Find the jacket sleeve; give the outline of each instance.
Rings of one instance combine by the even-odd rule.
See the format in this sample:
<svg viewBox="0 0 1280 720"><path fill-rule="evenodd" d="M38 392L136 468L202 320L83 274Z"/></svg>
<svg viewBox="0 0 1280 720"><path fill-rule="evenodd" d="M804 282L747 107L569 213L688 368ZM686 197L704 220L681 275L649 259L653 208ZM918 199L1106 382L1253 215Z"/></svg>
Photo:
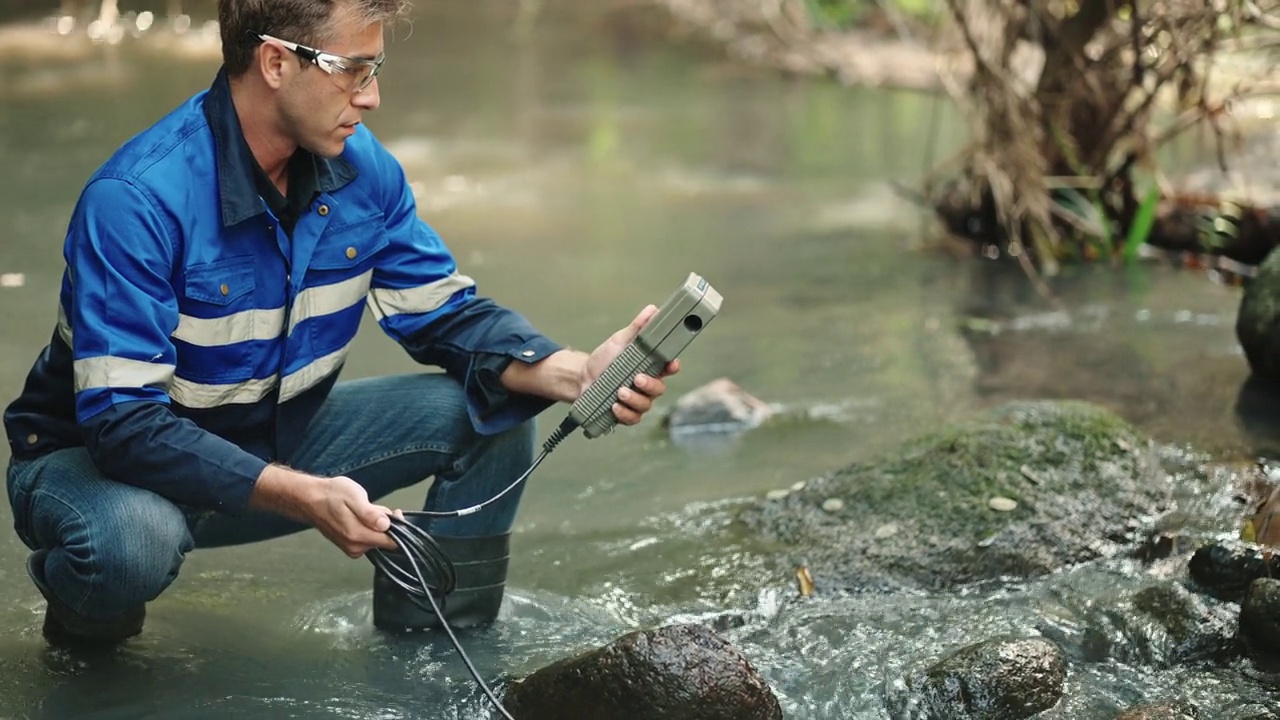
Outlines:
<svg viewBox="0 0 1280 720"><path fill-rule="evenodd" d="M234 513L242 511L266 462L171 412L169 393L176 367L176 349L170 338L179 321L177 297L170 280L176 260L171 240L177 233L146 192L125 180L107 177L94 179L83 192L72 219L64 251L71 281L64 299L68 339L73 353L76 416L88 450L96 465L110 478L153 491L179 504Z"/></svg>
<svg viewBox="0 0 1280 720"><path fill-rule="evenodd" d="M482 434L496 434L527 420L553 404L549 399L505 392L498 378L511 361L535 363L562 348L536 330L522 315L476 295L475 281L459 273L454 259L437 233L417 216L416 203L399 162L370 136L383 193L389 245L373 274L369 304L382 329L401 344L418 363L438 365L464 385L473 427Z"/></svg>

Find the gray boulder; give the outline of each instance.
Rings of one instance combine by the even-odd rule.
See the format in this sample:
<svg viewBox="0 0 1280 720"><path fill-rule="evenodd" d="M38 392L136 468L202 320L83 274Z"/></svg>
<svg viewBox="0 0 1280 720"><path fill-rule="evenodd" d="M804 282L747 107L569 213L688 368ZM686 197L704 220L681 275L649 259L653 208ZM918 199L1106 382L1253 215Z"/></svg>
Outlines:
<svg viewBox="0 0 1280 720"><path fill-rule="evenodd" d="M508 690L503 704L519 720L578 718L585 720L781 720L781 706L766 682L744 656L727 641L702 625L678 625L631 633L602 648L552 664L513 684Z"/></svg>
<svg viewBox="0 0 1280 720"><path fill-rule="evenodd" d="M690 436L738 434L758 426L773 414L771 406L749 394L736 383L726 378L718 378L680 397L665 420L670 435L677 440Z"/></svg>

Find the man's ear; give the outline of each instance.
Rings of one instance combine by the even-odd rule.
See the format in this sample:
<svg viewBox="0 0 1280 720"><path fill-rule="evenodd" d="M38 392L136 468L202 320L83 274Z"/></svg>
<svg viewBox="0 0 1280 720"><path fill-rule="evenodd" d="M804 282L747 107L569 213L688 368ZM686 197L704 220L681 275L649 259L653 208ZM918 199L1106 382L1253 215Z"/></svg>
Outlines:
<svg viewBox="0 0 1280 720"><path fill-rule="evenodd" d="M290 77L292 68L287 66L291 58L287 57L289 51L274 43L265 40L258 47L256 53L257 67L266 84L273 89L279 89Z"/></svg>

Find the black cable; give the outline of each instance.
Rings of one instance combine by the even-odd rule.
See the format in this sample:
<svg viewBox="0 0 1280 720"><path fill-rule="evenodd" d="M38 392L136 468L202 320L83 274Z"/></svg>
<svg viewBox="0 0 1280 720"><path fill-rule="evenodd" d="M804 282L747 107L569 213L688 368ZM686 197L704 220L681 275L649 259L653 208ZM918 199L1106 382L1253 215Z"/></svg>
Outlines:
<svg viewBox="0 0 1280 720"><path fill-rule="evenodd" d="M392 516L387 533L400 549L393 555L376 547L365 554L378 572L384 573L417 607L434 613L473 678L497 710L508 720L514 720L482 678L463 648L445 617L437 596L443 601L456 588L457 578L453 563L427 531L401 518ZM544 443L543 450L528 469L499 493L477 505L453 511L404 511L402 515L441 518L461 517L472 514L497 501L527 479L552 450L579 426L571 417L567 417Z"/></svg>
<svg viewBox="0 0 1280 720"><path fill-rule="evenodd" d="M439 620L455 649L475 681L498 711L508 720L515 720L497 698L463 649L459 640L444 616L443 610L436 598L437 593L442 599L456 587L456 573L452 563L432 537L424 530L400 518L393 517L387 532L400 548L398 556L409 564L408 571L396 558L379 549L370 550L366 555L377 570L386 574L407 596L419 608L432 611ZM430 568L434 574L431 580L423 568Z"/></svg>
<svg viewBox="0 0 1280 720"><path fill-rule="evenodd" d="M454 518L463 517L477 512L505 496L521 483L525 481L555 447L572 433L579 425L570 417L566 417L551 436L544 442L543 449L531 465L522 475L501 491L487 500L475 505L457 510L447 511L403 511L403 515L436 518Z"/></svg>

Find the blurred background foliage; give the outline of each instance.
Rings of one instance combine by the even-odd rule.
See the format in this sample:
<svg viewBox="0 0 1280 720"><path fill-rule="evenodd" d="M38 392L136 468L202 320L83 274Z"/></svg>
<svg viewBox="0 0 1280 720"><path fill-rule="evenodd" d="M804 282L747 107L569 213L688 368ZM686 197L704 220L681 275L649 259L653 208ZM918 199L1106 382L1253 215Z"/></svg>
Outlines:
<svg viewBox="0 0 1280 720"><path fill-rule="evenodd" d="M888 16L899 15L920 22L932 23L941 17L942 6L934 0L805 0L810 14L819 24L829 28L844 29L866 25L882 25L887 23Z"/></svg>

